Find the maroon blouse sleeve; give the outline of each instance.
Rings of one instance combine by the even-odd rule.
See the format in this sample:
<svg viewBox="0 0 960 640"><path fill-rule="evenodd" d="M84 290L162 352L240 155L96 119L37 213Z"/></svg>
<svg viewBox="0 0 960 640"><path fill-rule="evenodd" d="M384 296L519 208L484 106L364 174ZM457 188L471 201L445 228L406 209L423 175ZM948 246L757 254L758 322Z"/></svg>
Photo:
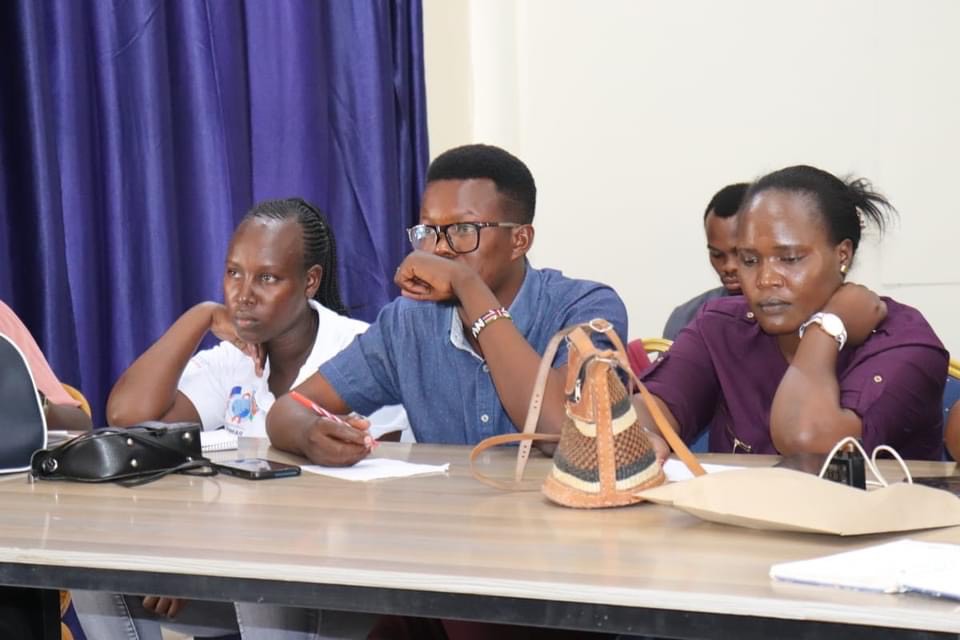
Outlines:
<svg viewBox="0 0 960 640"><path fill-rule="evenodd" d="M680 425L682 439L688 442L695 440L701 427L707 425L714 413L720 394L719 382L701 330L701 325L704 315L701 311L693 322L681 331L670 348L640 376L651 393L661 399L667 406Z"/></svg>
<svg viewBox="0 0 960 640"><path fill-rule="evenodd" d="M840 405L858 414L862 420L862 440L868 452L878 445L884 444L894 447L904 458L941 460L943 437L943 420L942 401L948 366L948 356L943 350L931 346L914 344L889 348L872 356L845 373L840 383Z"/></svg>

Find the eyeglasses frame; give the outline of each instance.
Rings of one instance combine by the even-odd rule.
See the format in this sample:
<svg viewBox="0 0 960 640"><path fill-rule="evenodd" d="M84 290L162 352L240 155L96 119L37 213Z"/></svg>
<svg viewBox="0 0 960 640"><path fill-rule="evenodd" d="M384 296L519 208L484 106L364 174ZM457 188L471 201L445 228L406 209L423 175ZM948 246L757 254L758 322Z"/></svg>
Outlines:
<svg viewBox="0 0 960 640"><path fill-rule="evenodd" d="M466 222L456 222L443 225L419 224L409 227L406 231L411 245L414 245L412 234L414 229L424 227L432 229L436 235L434 249L439 241L442 234L450 250L459 255L467 254L476 251L479 247L481 229L501 227L504 228L515 228L525 226L523 223L507 222L476 222L468 221ZM465 251L459 251L453 247L448 231L449 228L458 225L469 225L476 228L476 244L472 249ZM418 249L414 246L414 250Z"/></svg>

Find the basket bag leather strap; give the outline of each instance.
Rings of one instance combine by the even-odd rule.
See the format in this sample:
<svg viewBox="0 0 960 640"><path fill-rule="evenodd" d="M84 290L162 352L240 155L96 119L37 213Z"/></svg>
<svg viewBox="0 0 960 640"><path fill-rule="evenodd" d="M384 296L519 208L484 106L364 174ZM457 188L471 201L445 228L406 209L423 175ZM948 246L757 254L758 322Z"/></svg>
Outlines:
<svg viewBox="0 0 960 640"><path fill-rule="evenodd" d="M547 380L553 360L561 342L569 335L581 351L601 353L581 329L604 333L613 344L616 350L605 352L614 356L623 370L629 374L630 386L639 390L643 401L651 417L669 446L695 476L705 475L705 471L667 420L655 399L632 371L622 342L607 320L596 319L589 322L572 325L555 334L548 344L538 370L526 418L522 432L494 436L485 439L474 447L470 455L471 472L477 480L495 488L507 490L519 489L533 441L559 442L560 434L536 434L536 427L539 420ZM482 453L493 447L519 442L516 467L513 482L506 482L489 477L477 469L476 461Z"/></svg>

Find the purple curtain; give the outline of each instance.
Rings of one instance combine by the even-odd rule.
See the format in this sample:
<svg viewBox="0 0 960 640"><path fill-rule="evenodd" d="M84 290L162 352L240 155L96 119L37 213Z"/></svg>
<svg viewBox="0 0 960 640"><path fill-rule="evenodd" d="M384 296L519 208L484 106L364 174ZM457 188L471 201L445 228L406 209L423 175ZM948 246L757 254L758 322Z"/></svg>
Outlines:
<svg viewBox="0 0 960 640"><path fill-rule="evenodd" d="M0 294L31 329L60 378L84 390L101 420L104 401L116 377L189 306L204 299L221 299L222 262L236 220L257 200L301 195L327 211L338 239L342 291L354 316L369 320L396 294L391 275L407 250L404 229L416 219L428 159L420 0L354 0L341 2L308 0L9 0L0 3Z"/></svg>

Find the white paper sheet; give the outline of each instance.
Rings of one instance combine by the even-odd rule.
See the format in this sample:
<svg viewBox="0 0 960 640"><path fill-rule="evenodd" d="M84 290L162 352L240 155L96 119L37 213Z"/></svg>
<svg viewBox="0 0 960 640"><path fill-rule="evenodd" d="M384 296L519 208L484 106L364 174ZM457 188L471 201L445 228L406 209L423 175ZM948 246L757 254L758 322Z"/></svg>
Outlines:
<svg viewBox="0 0 960 640"><path fill-rule="evenodd" d="M439 465L417 464L386 458L367 458L350 467L328 467L317 465L302 465L302 470L308 472L350 481L365 481L389 478L399 478L429 474L446 473L449 468L449 463Z"/></svg>
<svg viewBox="0 0 960 640"><path fill-rule="evenodd" d="M663 465L663 470L669 481L674 482L692 479L694 476L680 459L668 458ZM739 466L734 466L711 464L700 464L708 474L744 468Z"/></svg>
<svg viewBox="0 0 960 640"><path fill-rule="evenodd" d="M938 596L960 599L960 545L903 540L808 560L773 565L770 570L771 577L779 580L841 587L860 590L889 592L915 591Z"/></svg>

